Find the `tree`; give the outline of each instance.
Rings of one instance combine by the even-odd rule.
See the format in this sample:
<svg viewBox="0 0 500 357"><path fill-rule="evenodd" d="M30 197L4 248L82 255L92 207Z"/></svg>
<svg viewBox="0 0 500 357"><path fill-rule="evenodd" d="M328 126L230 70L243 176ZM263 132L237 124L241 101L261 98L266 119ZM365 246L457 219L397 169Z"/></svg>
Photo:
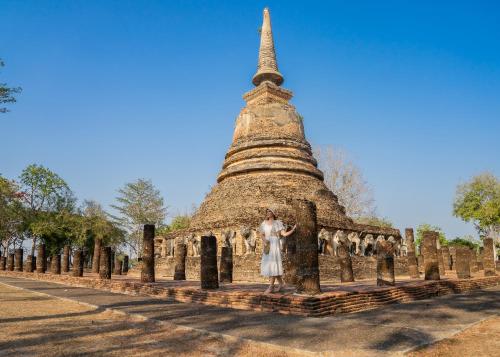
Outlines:
<svg viewBox="0 0 500 357"><path fill-rule="evenodd" d="M21 89L20 87L9 87L4 83L0 83L0 106L0 113L4 113L8 112L7 108L3 107L3 104L12 103L16 102L16 98L15 98L14 94L18 93L22 90ZM4 62L0 59L0 68L4 66Z"/></svg>
<svg viewBox="0 0 500 357"><path fill-rule="evenodd" d="M0 242L3 254L5 257L10 245L13 244L15 249L16 244L22 245L23 218L24 214L18 190L18 185L13 181L8 180L0 175Z"/></svg>
<svg viewBox="0 0 500 357"><path fill-rule="evenodd" d="M74 210L75 202L76 201L69 187L65 181L55 173L41 165L32 164L26 167L22 172L20 176L20 180L22 193L22 199L27 211L27 233L32 239L32 245L31 254L34 254L37 238L49 228L45 226L51 223L47 221L47 214L64 210L70 212Z"/></svg>
<svg viewBox="0 0 500 357"><path fill-rule="evenodd" d="M191 216L189 215L176 215L172 220L170 224L163 227L156 232L160 235L170 233L175 231L189 228L189 227L191 220Z"/></svg>
<svg viewBox="0 0 500 357"><path fill-rule="evenodd" d="M423 237L423 233L426 231L434 231L438 233L439 235L439 242L441 246L445 246L449 244L444 233L440 227L431 225L426 223L423 223L418 226L416 230L416 235L415 244L417 247L421 244Z"/></svg>
<svg viewBox="0 0 500 357"><path fill-rule="evenodd" d="M128 183L122 188L118 190L119 195L116 199L118 204L110 206L117 210L120 216L114 218L128 233L127 243L136 255L140 254L142 250L142 232L144 224L155 224L159 229L163 224L167 211L164 206L164 202L159 190L154 187L151 180L139 179L133 182Z"/></svg>
<svg viewBox="0 0 500 357"><path fill-rule="evenodd" d="M372 192L365 181L359 168L350 160L345 152L339 149L335 149L331 146L323 147L319 146L314 148L314 155L318 162L318 166L322 171L324 175L324 181L326 185L338 198L340 204L345 207L348 217L357 218L364 216L374 216L375 212L374 201Z"/></svg>
<svg viewBox="0 0 500 357"><path fill-rule="evenodd" d="M500 240L500 180L491 173L486 172L476 176L466 183L458 185L455 199L453 207L453 214L464 221L473 223L480 236L489 236L497 240Z"/></svg>
<svg viewBox="0 0 500 357"><path fill-rule="evenodd" d="M457 237L454 239L448 242L448 245L453 246L465 246L472 249L478 250L480 246L479 242L470 235L468 235L461 237Z"/></svg>

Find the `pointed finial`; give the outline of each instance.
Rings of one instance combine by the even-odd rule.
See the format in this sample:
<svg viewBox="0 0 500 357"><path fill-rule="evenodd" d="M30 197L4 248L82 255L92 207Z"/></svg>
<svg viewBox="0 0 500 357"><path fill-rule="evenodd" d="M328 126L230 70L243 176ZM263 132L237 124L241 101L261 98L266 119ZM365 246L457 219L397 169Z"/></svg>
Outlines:
<svg viewBox="0 0 500 357"><path fill-rule="evenodd" d="M283 77L278 70L274 46L269 9L266 7L263 12L263 24L261 30L261 40L260 44L258 65L257 72L254 76L252 81L255 86L257 86L264 81L270 81L279 86L283 83Z"/></svg>

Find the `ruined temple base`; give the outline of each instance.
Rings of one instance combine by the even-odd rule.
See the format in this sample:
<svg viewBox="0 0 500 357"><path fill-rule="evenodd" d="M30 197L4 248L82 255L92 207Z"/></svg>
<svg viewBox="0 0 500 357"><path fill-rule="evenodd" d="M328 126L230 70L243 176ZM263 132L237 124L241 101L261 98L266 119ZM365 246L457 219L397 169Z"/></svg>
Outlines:
<svg viewBox="0 0 500 357"><path fill-rule="evenodd" d="M201 289L199 281L182 281L160 280L155 283L141 283L140 280L124 276L113 276L111 280L100 280L97 274L86 273L84 277L79 278L68 275L43 274L20 272L0 271L0 275L47 281L69 285L110 291L127 294L142 294L158 298L166 298L181 302L191 302L220 307L316 317L320 317L343 313L353 313L377 308L386 305L396 303L404 303L444 295L458 293L500 285L500 276L486 277L476 274L470 279L458 279L452 275L438 281L431 281L403 279L398 278L395 287L376 287L376 280L368 280L351 283L335 284L326 282L322 283L322 293L314 296L299 295L295 294L293 288L289 287L282 293L262 294L267 285L254 283L224 284L217 290L207 291Z"/></svg>

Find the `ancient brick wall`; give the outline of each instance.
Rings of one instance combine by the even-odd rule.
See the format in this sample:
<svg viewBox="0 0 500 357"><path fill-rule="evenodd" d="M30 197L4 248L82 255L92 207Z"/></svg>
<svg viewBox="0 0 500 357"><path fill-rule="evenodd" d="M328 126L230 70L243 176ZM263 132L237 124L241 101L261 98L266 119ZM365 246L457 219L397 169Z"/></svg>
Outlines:
<svg viewBox="0 0 500 357"><path fill-rule="evenodd" d="M246 255L241 256L233 256L233 281L267 282L267 279L260 276L260 261L261 259L259 255ZM365 257L353 256L352 261L355 280L366 279L376 279L376 257ZM319 255L320 275L320 281L340 281L340 271L339 258L331 256ZM155 262L156 268L157 277L173 277L175 264L173 256L164 258L157 258ZM186 259L186 279L191 280L199 280L200 268L200 257L188 257ZM395 257L394 261L395 267L395 275L408 275L407 257ZM218 260L220 265L220 256Z"/></svg>

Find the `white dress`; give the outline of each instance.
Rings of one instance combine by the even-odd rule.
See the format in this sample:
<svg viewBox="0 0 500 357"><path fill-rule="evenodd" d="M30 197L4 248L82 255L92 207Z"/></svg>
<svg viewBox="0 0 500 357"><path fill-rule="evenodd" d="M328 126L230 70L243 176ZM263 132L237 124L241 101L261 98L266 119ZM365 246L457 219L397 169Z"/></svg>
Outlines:
<svg viewBox="0 0 500 357"><path fill-rule="evenodd" d="M272 224L269 224L265 221L260 224L259 231L265 236L265 240L270 241L270 247L269 254L265 254L264 251L262 255L261 268L261 275L266 277L279 276L283 275L283 269L281 256L280 241L280 232L284 230L284 226L282 222L278 220L274 220Z"/></svg>

